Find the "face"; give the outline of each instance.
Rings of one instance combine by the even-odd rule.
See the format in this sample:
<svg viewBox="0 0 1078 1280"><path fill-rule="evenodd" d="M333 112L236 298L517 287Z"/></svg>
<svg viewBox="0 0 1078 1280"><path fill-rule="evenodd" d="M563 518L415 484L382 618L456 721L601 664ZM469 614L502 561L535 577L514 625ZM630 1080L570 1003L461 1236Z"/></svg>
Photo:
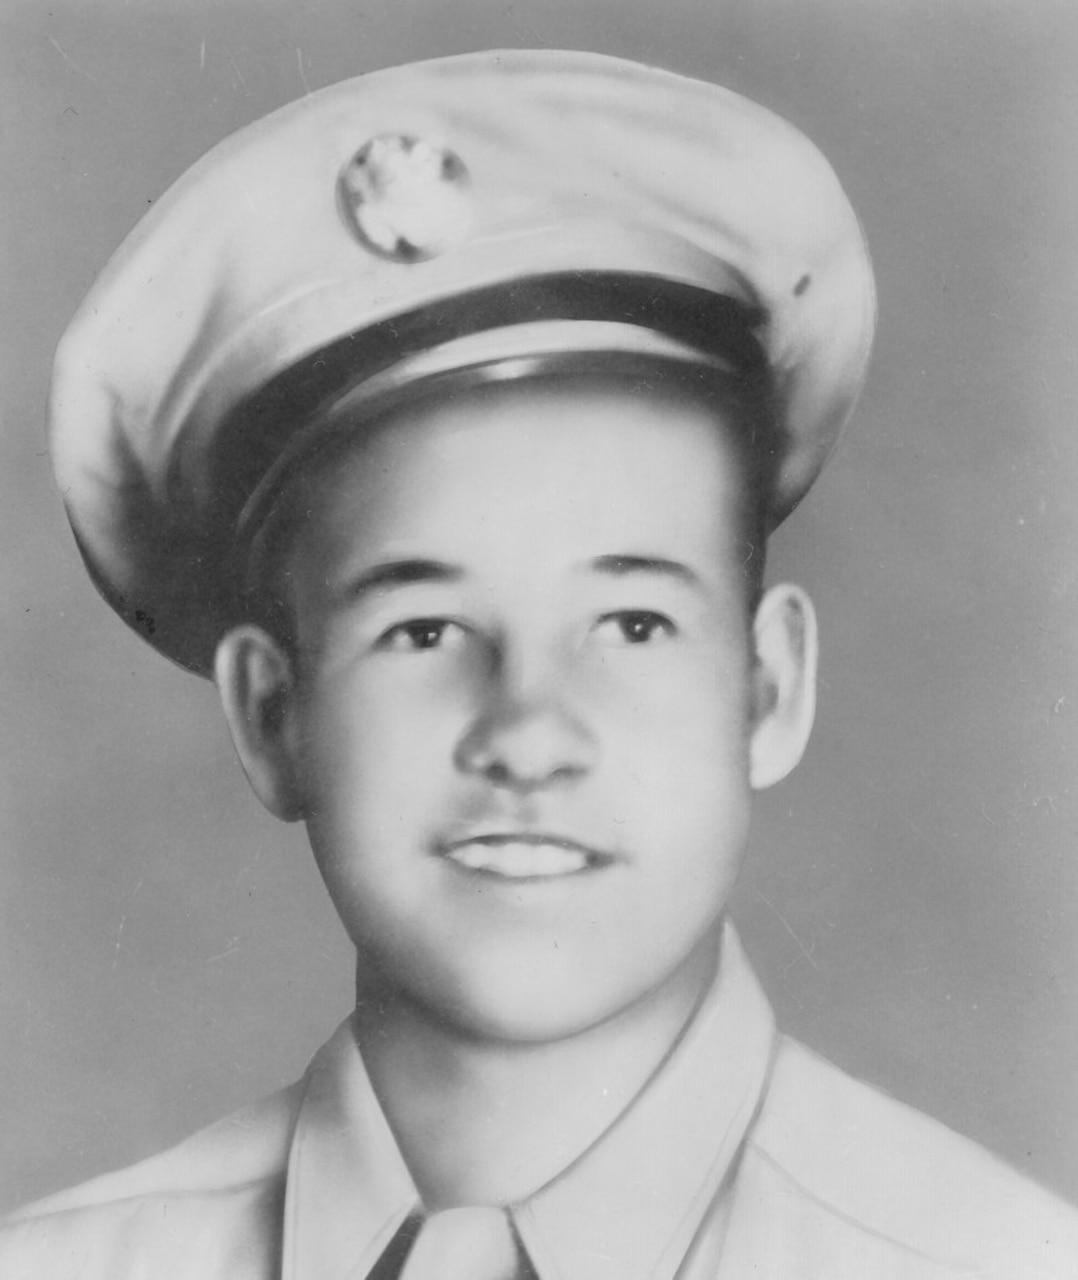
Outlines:
<svg viewBox="0 0 1078 1280"><path fill-rule="evenodd" d="M714 411L699 404L581 383L494 388L397 418L321 474L305 495L311 516L294 542L289 560L299 659L292 714L298 782L316 859L365 971L407 999L472 1034L522 1041L553 1040L597 1024L678 980L713 945L747 837L751 651L737 536L738 470Z"/></svg>

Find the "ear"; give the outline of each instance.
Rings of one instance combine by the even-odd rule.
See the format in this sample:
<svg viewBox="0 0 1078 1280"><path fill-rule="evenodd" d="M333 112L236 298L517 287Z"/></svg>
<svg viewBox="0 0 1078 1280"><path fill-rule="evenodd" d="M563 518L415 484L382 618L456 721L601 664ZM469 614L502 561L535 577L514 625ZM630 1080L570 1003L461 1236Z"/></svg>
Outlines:
<svg viewBox="0 0 1078 1280"><path fill-rule="evenodd" d="M810 735L815 715L818 641L815 610L808 595L798 586L783 584L771 588L762 599L754 618L755 665L753 675L753 713L749 753L750 783L757 790L773 785L792 771L802 757Z"/></svg>
<svg viewBox="0 0 1078 1280"><path fill-rule="evenodd" d="M295 678L290 658L275 639L260 627L245 625L230 630L217 645L214 671L215 681L232 740L250 784L265 808L284 821L296 821L305 815L301 798L295 728Z"/></svg>

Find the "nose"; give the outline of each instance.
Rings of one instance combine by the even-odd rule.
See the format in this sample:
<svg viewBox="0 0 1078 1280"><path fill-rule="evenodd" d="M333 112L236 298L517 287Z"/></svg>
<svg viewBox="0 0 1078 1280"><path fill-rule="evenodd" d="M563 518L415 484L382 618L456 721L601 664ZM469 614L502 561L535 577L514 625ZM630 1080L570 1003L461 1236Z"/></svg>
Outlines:
<svg viewBox="0 0 1078 1280"><path fill-rule="evenodd" d="M484 778L493 785L525 794L546 788L568 785L584 777L594 765L595 740L584 725L563 707L549 702L534 701L500 705L478 716L459 741L455 755L456 767L466 774Z"/></svg>

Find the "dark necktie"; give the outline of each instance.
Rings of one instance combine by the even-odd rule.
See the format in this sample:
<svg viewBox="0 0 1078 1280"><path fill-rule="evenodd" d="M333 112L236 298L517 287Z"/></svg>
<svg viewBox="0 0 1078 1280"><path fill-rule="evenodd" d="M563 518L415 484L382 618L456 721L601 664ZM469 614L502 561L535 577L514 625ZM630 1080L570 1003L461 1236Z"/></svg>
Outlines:
<svg viewBox="0 0 1078 1280"><path fill-rule="evenodd" d="M369 1280L397 1277L401 1280L524 1280L535 1273L522 1258L506 1213L498 1208L465 1207L441 1211L405 1224L372 1272Z"/></svg>

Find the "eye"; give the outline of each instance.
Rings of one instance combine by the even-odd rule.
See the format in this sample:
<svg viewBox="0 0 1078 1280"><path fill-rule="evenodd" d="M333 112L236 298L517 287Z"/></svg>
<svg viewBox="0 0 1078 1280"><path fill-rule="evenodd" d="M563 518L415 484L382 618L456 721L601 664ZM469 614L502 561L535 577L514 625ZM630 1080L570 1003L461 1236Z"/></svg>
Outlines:
<svg viewBox="0 0 1078 1280"><path fill-rule="evenodd" d="M659 613L643 610L624 610L605 615L595 624L594 633L601 643L612 645L645 645L670 638L676 633L676 627L670 619Z"/></svg>
<svg viewBox="0 0 1078 1280"><path fill-rule="evenodd" d="M376 648L382 651L396 653L409 653L457 646L464 637L464 629L460 624L444 618L419 618L396 624L385 631L376 641Z"/></svg>

